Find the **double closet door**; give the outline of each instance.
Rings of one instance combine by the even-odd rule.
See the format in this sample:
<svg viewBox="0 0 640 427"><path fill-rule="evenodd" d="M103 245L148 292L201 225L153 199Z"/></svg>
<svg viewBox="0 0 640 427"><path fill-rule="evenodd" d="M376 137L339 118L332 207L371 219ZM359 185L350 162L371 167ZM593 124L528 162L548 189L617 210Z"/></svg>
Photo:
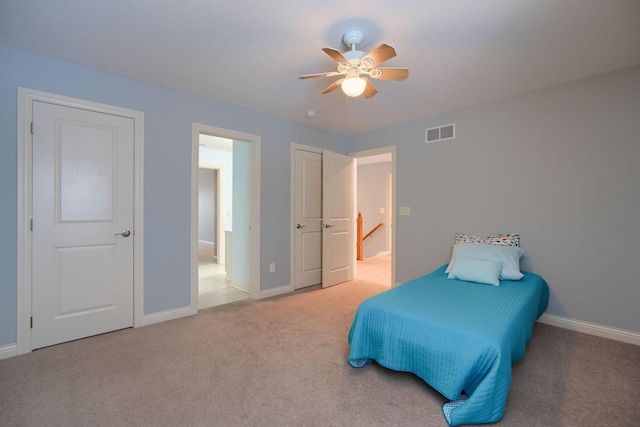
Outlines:
<svg viewBox="0 0 640 427"><path fill-rule="evenodd" d="M294 289L319 284L326 287L354 279L355 275L355 158L328 151L311 151L295 148L294 155L293 227L294 239Z"/></svg>

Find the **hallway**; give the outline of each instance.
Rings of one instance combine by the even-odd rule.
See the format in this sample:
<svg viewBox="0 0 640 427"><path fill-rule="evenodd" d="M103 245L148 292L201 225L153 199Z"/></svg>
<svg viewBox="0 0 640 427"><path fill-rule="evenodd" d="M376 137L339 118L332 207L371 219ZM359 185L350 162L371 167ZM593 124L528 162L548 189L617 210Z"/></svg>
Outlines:
<svg viewBox="0 0 640 427"><path fill-rule="evenodd" d="M231 285L230 280L226 279L226 274L224 270L224 265L208 262L200 261L198 268L198 310L238 301L249 299L249 294Z"/></svg>
<svg viewBox="0 0 640 427"><path fill-rule="evenodd" d="M356 279L374 283L391 287L391 254L380 254L374 257L365 259L361 261L357 261Z"/></svg>

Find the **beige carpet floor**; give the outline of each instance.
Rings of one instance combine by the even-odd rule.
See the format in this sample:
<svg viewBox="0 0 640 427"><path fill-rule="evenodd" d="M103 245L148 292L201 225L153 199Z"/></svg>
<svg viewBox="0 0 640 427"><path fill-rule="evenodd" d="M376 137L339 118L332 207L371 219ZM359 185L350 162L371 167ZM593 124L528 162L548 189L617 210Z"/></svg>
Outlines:
<svg viewBox="0 0 640 427"><path fill-rule="evenodd" d="M201 311L198 315L136 329L128 329L54 346L0 361L0 426L438 426L446 426L440 407L446 400L413 374L387 370L375 364L356 370L347 364L348 349L347 334L357 305L366 298L388 288L360 279L326 289L312 287L288 295L255 302L244 301ZM523 360L515 364L505 416L498 426L635 427L640 426L640 347L538 324Z"/></svg>

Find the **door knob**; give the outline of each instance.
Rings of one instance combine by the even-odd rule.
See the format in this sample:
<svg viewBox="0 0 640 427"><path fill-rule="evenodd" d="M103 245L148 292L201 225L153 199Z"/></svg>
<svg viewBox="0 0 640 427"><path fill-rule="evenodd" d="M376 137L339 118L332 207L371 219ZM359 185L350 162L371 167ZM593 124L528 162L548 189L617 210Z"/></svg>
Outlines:
<svg viewBox="0 0 640 427"><path fill-rule="evenodd" d="M306 225L296 224L296 228L298 229L306 227Z"/></svg>
<svg viewBox="0 0 640 427"><path fill-rule="evenodd" d="M322 228L329 228L333 226L334 225L323 223L322 226Z"/></svg>
<svg viewBox="0 0 640 427"><path fill-rule="evenodd" d="M115 236L121 235L120 236L126 237L130 236L131 233L130 230L124 230L123 232L119 233L114 233L114 237Z"/></svg>

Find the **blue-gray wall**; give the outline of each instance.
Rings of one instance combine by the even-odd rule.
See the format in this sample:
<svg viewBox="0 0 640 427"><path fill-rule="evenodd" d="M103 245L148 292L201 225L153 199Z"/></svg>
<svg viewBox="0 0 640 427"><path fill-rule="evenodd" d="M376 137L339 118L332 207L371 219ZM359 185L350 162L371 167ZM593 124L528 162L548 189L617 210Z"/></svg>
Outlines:
<svg viewBox="0 0 640 427"><path fill-rule="evenodd" d="M232 250L233 254L231 263L232 279L237 285L250 292L250 261L251 257L250 234L251 207L250 203L251 187L251 144L243 141L233 141L233 209Z"/></svg>
<svg viewBox="0 0 640 427"><path fill-rule="evenodd" d="M0 338L0 346L16 343L16 289L17 119L17 87L23 87L141 111L145 114L144 166L145 258L145 315L186 306L190 304L190 198L191 130L193 122L261 136L261 252L263 258L277 263L279 267L275 273L268 273L268 265L260 265L260 283L263 290L289 284L289 167L290 143L294 142L344 152L344 137L335 134L249 110L227 105L32 53L0 45L0 201Z"/></svg>
<svg viewBox="0 0 640 427"><path fill-rule="evenodd" d="M195 122L261 136L261 257L260 276L262 290L289 285L289 236L290 142L294 142L348 153L396 144L397 164L396 176L397 206L411 206L411 216L396 216L397 278L400 283L428 272L448 261L455 231L481 234L505 231L521 232L524 252L523 267L542 274L553 289L548 313L640 333L640 289L635 271L640 257L635 244L640 238L640 166L640 66L423 119L347 137L269 116L0 45L0 236L0 346L16 342L16 228L17 86L143 111L145 115L145 315L188 305L190 292L190 181L191 125ZM425 145L425 128L456 122L456 140ZM276 273L268 273L268 261L277 263Z"/></svg>
<svg viewBox="0 0 640 427"><path fill-rule="evenodd" d="M217 182L216 171L212 169L201 169L199 170L198 191L198 239L215 244L217 235L217 189Z"/></svg>
<svg viewBox="0 0 640 427"><path fill-rule="evenodd" d="M477 234L519 231L524 252L523 268L541 274L551 286L551 300L547 313L622 329L640 332L640 283L638 276L640 229L640 66L623 70L481 105L356 135L348 144L348 152L354 152L395 143L397 147L396 196L398 206L411 206L411 216L396 216L397 250L397 280L403 282L429 272L450 260L454 232ZM454 122L456 126L456 139L425 145L425 129Z"/></svg>
<svg viewBox="0 0 640 427"><path fill-rule="evenodd" d="M222 195L221 200L221 216L220 220L223 231L232 229L232 221L233 179L233 155L231 151L225 151L203 147L199 147L199 159L200 165L215 165L221 167L219 177L221 181L221 191ZM222 250L223 248L218 248Z"/></svg>

